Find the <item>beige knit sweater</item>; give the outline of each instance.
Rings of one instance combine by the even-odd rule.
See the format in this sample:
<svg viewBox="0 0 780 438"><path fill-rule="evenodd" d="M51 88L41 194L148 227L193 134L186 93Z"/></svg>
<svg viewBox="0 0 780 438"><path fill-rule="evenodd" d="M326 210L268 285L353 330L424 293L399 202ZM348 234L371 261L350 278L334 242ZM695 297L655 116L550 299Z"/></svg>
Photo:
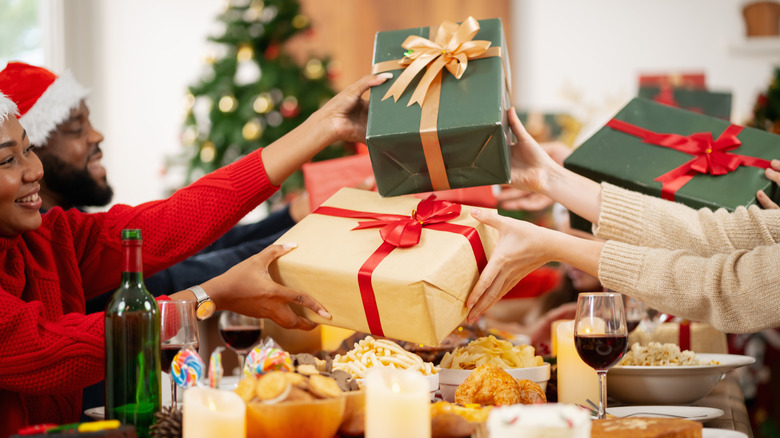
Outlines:
<svg viewBox="0 0 780 438"><path fill-rule="evenodd" d="M602 204L598 227L594 227L594 235L606 240L599 263L599 277L605 287L633 296L661 311L693 320L708 322L722 331L733 333L747 333L780 326L780 210L764 210L757 206L741 207L731 214L722 208L714 212L707 209L696 210L680 204L626 190L602 183Z"/></svg>

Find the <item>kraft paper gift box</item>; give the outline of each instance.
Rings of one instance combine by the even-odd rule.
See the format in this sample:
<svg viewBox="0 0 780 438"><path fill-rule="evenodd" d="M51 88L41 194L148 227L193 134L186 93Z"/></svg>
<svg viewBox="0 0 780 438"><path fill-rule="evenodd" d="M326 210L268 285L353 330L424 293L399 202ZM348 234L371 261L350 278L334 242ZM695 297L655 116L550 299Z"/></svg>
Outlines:
<svg viewBox="0 0 780 438"><path fill-rule="evenodd" d="M387 196L507 183L509 179L509 148L511 132L508 125L507 110L511 106L509 61L501 19L474 20L470 17L459 24L445 22L437 30L424 27L376 33L373 73L392 72L393 78L370 90L366 140L379 193ZM453 55L468 60L459 65Z"/></svg>
<svg viewBox="0 0 780 438"><path fill-rule="evenodd" d="M731 124L727 121L635 97L603 127L570 154L564 162L565 167L598 182L605 181L624 188L683 203L693 208L725 209L732 211L739 206L749 206L757 203L756 192L762 189L776 202L780 202L780 195L776 185L765 177L764 169L769 166L769 160L780 157L780 136L756 129ZM571 220L573 228L590 232L590 223L572 213Z"/></svg>
<svg viewBox="0 0 780 438"><path fill-rule="evenodd" d="M368 154L357 154L355 155L307 163L302 168L305 188L309 197L310 207L312 211L343 187L366 188L361 186L366 180L373 177L370 160ZM466 188L437 191L436 195L437 199L480 207L496 208L497 203L492 186L480 186ZM415 194L418 198L424 198L429 196L431 192Z"/></svg>
<svg viewBox="0 0 780 438"><path fill-rule="evenodd" d="M333 316L328 321L306 308L296 309L315 322L432 346L437 345L463 321L467 314L465 302L479 275L479 268L492 253L497 237L496 230L481 224L470 216L470 207L407 196L384 198L373 192L344 187L278 239L277 244L295 243L299 246L272 263L269 272L275 281L316 298ZM377 215L389 228L404 225L403 239L406 246L414 242L414 229L420 229L419 243L406 247L396 247L384 241L382 227L355 229L360 223L377 222L369 217ZM395 234L391 232L387 239L392 243Z"/></svg>
<svg viewBox="0 0 780 438"><path fill-rule="evenodd" d="M638 97L649 99L656 102L727 120L731 118L732 100L732 94L727 92L716 92L704 90L664 87L640 87Z"/></svg>
<svg viewBox="0 0 780 438"><path fill-rule="evenodd" d="M728 353L728 341L725 333L706 323L684 321L682 322L669 322L657 324L651 332L642 330L642 326L632 332L629 337L629 347L636 342L644 346L651 342L657 342L662 344L671 343L678 345L681 350L688 350L698 353L707 353L724 354Z"/></svg>

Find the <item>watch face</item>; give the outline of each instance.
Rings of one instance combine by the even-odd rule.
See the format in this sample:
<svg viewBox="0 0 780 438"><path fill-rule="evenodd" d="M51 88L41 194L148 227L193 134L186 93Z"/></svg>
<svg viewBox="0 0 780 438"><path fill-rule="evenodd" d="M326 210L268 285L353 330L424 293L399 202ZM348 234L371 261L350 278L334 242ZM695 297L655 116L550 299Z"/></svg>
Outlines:
<svg viewBox="0 0 780 438"><path fill-rule="evenodd" d="M199 320L204 320L210 317L214 314L215 310L215 304L211 300L207 300L200 303L199 302L196 313Z"/></svg>

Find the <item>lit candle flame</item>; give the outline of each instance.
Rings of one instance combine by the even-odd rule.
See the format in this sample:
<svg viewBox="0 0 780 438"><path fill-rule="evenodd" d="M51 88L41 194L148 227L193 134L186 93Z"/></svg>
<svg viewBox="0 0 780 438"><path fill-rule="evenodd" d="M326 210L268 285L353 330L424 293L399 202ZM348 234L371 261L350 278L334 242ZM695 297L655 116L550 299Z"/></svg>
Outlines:
<svg viewBox="0 0 780 438"><path fill-rule="evenodd" d="M392 384L391 388L392 392L396 393L400 393L401 392L401 388L398 382L396 381L395 380Z"/></svg>
<svg viewBox="0 0 780 438"><path fill-rule="evenodd" d="M208 399L208 406L209 410L213 411L217 411L217 407L215 403L213 398L209 396Z"/></svg>

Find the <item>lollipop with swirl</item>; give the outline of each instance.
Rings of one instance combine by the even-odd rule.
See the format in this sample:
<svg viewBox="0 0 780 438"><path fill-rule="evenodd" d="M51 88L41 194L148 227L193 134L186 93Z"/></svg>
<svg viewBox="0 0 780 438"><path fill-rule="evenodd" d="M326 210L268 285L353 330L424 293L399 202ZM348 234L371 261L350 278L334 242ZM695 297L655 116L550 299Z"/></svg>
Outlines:
<svg viewBox="0 0 780 438"><path fill-rule="evenodd" d="M189 345L178 352L174 357L171 366L171 374L174 381L181 388L186 389L195 386L203 374L204 364L200 357L191 345Z"/></svg>
<svg viewBox="0 0 780 438"><path fill-rule="evenodd" d="M293 371L293 366L292 361L288 352L280 348L272 339L268 338L267 340L253 348L247 356L243 368L243 372L244 376L253 376L257 377L271 371Z"/></svg>

